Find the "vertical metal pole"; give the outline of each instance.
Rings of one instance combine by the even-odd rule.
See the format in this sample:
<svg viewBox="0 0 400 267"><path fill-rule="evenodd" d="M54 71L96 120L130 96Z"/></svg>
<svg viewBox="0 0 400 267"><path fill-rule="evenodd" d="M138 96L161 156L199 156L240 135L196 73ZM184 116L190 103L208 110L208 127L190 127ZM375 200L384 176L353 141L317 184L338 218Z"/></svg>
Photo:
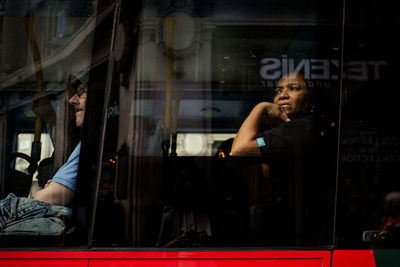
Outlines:
<svg viewBox="0 0 400 267"><path fill-rule="evenodd" d="M88 248L92 247L92 243L96 213L97 208L98 194L102 170L102 163L104 148L105 137L107 124L107 112L109 104L111 92L113 74L114 64L114 54L116 34L116 30L120 15L120 0L117 0L114 11L114 17L112 31L111 41L109 53L107 76L103 107L102 121L101 125L100 144L98 158L96 174L96 179L94 191L93 208L90 220L89 230L88 237Z"/></svg>
<svg viewBox="0 0 400 267"><path fill-rule="evenodd" d="M165 19L166 33L167 60L166 71L166 93L165 98L164 121L164 129L162 147L164 156L167 156L170 147L171 129L171 122L172 100L173 79L174 69L174 39L175 31L176 19L171 17Z"/></svg>
<svg viewBox="0 0 400 267"><path fill-rule="evenodd" d="M339 48L340 53L339 58L339 98L338 129L337 146L336 169L335 194L334 205L333 228L333 248L336 248L336 229L337 213L338 191L338 185L340 176L341 166L341 149L342 121L343 97L343 71L344 49L345 29L346 7L346 0L342 0L341 17L341 30Z"/></svg>
<svg viewBox="0 0 400 267"><path fill-rule="evenodd" d="M166 93L165 100L164 123L164 127L169 130L171 126L171 116L172 88L173 84L174 62L174 38L176 19L174 18L165 18L166 30L166 39L167 55L166 78Z"/></svg>
<svg viewBox="0 0 400 267"><path fill-rule="evenodd" d="M29 14L23 18L23 22L26 30L29 43L31 47L34 61L36 77L37 87L37 95L40 96L44 94L43 80L43 70L41 62L41 57L39 48L35 37L34 24L34 18ZM40 142L42 127L42 121L38 114L36 114L35 123L34 140L32 144L31 154L31 158L36 162L40 161L41 147L41 142Z"/></svg>
<svg viewBox="0 0 400 267"><path fill-rule="evenodd" d="M177 156L176 150L177 146L177 133L179 117L179 108L181 99L183 95L183 91L176 91L174 94L174 100L172 124L171 146L171 151L170 155L173 156Z"/></svg>

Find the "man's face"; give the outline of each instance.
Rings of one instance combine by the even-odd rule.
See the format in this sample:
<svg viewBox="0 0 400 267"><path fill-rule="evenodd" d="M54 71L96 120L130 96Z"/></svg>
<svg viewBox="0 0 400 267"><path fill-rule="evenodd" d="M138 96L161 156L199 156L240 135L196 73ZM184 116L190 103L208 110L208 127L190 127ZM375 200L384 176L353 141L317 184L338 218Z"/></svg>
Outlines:
<svg viewBox="0 0 400 267"><path fill-rule="evenodd" d="M74 106L75 115L76 119L76 125L79 127L83 127L84 118L87 95L87 89L88 87L84 84L80 84L74 94L69 100L69 103Z"/></svg>
<svg viewBox="0 0 400 267"><path fill-rule="evenodd" d="M303 75L293 74L288 74L282 77L279 81L275 90L274 103L278 105L288 116L292 114L297 114L306 113L308 108L310 105L308 88L307 87L302 76Z"/></svg>

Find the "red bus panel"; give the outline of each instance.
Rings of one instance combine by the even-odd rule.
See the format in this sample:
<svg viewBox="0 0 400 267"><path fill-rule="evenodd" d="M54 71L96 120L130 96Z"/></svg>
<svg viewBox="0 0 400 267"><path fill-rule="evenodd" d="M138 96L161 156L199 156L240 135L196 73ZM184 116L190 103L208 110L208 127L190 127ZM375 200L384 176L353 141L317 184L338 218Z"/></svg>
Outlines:
<svg viewBox="0 0 400 267"><path fill-rule="evenodd" d="M82 260L66 259L68 260L60 259L39 259L35 258L33 259L0 259L0 266L5 267L71 267L69 266L76 267L87 267L88 265L88 260Z"/></svg>
<svg viewBox="0 0 400 267"><path fill-rule="evenodd" d="M217 267L231 267L251 265L253 267L269 266L274 267L290 267L295 266L314 267L326 267L330 266L331 251L247 251L201 252L102 252L98 251L94 252L78 252L74 251L52 252L14 251L12 252L0 252L0 266L41 266L39 267L55 266L59 267L66 266L88 266L93 267L116 266L133 266L137 267L144 266L170 267L174 266L185 267L210 266Z"/></svg>
<svg viewBox="0 0 400 267"><path fill-rule="evenodd" d="M374 254L372 250L335 250L333 253L333 262L332 267L356 267L354 266L361 267L376 267L375 263Z"/></svg>

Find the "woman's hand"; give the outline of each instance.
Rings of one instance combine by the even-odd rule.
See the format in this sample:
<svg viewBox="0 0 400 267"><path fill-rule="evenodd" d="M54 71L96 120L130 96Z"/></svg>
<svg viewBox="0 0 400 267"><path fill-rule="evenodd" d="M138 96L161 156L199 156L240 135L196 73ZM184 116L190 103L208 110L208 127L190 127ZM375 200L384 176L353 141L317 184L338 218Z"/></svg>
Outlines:
<svg viewBox="0 0 400 267"><path fill-rule="evenodd" d="M240 128L233 142L231 151L230 156L251 155L260 155L260 150L257 143L256 138L260 130L260 121L265 120L271 127L275 127L281 124L290 120L284 111L277 105L273 103L269 102L261 102L255 106Z"/></svg>
<svg viewBox="0 0 400 267"><path fill-rule="evenodd" d="M273 128L281 124L282 123L290 121L289 117L287 115L283 109L282 109L276 104L269 102L262 102L262 103L257 104L262 106L263 108L263 116L265 116L265 119L269 125Z"/></svg>

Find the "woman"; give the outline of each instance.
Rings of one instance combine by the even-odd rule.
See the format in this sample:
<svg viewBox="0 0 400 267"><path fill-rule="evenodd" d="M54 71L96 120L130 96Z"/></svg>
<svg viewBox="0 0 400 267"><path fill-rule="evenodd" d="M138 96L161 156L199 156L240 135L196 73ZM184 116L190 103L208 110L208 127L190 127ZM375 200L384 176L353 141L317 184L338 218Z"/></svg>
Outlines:
<svg viewBox="0 0 400 267"><path fill-rule="evenodd" d="M248 165L253 166L262 163L260 170L256 172L256 179L247 174L243 177L243 181L257 181L259 190L256 201L252 206L252 223L254 227L254 235L259 237L261 245L304 245L327 244L331 241L332 218L334 203L336 142L333 132L335 123L329 119L335 110L330 111L325 109L333 107L325 103L333 102L334 97L327 98L325 89L317 91L308 87L303 75L299 73L290 73L285 75L278 81L273 102L261 102L254 107L240 128L233 142L231 149L231 156L263 156L262 160L240 161L234 160L238 173ZM264 131L264 124L268 124L269 128Z"/></svg>
<svg viewBox="0 0 400 267"><path fill-rule="evenodd" d="M304 146L308 146L313 132L311 111L312 112L312 104L313 94L307 86L304 80L304 76L299 73L290 73L285 75L278 81L273 102L261 102L255 106L240 128L233 142L230 155L234 156L251 155L257 155L281 153L286 153L296 155L300 153L304 153ZM272 128L260 133L260 123L266 122Z"/></svg>

